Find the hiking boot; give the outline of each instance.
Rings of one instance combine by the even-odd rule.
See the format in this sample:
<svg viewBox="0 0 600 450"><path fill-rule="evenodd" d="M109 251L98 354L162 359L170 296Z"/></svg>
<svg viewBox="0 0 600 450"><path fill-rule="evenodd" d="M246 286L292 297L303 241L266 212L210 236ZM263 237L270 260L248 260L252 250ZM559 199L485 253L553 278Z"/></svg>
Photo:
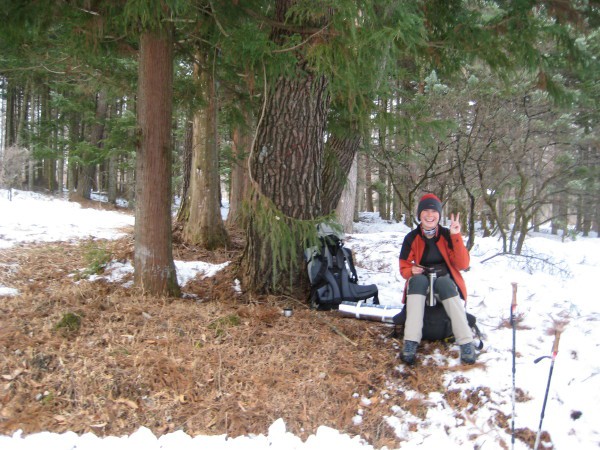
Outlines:
<svg viewBox="0 0 600 450"><path fill-rule="evenodd" d="M418 345L418 343L414 341L406 340L404 344L403 350L401 354L401 360L407 364L411 366L415 364L416 358L416 352Z"/></svg>
<svg viewBox="0 0 600 450"><path fill-rule="evenodd" d="M471 341L469 343L461 345L460 344L461 361L466 364L474 364L477 358L477 356L473 345Z"/></svg>

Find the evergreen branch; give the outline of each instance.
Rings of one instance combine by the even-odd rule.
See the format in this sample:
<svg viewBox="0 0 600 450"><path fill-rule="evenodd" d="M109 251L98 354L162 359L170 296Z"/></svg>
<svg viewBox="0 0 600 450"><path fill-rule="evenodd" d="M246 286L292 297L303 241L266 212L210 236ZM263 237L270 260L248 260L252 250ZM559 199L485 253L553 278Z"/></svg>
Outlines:
<svg viewBox="0 0 600 450"><path fill-rule="evenodd" d="M98 12L87 9L81 7L77 7L75 8L87 14L93 15L96 16L100 16L100 14Z"/></svg>
<svg viewBox="0 0 600 450"><path fill-rule="evenodd" d="M319 29L311 27L297 27L268 18L257 13L248 8L244 8L245 12L252 17L272 27L285 31L304 35L307 34L314 35L319 33L323 31L323 28ZM340 35L340 33L330 30L327 32L327 36L335 37Z"/></svg>
<svg viewBox="0 0 600 450"><path fill-rule="evenodd" d="M68 72L62 71L58 71L50 69L43 64L39 64L32 66L27 67L5 68L0 68L0 73L10 72L25 71L29 71L39 69L44 69L51 73L63 75ZM70 59L69 57L66 57L57 61L53 64L58 64L66 61ZM75 70L71 70L72 73ZM77 67L73 68L76 69Z"/></svg>
<svg viewBox="0 0 600 450"><path fill-rule="evenodd" d="M230 36L225 30L216 16L215 12L214 14L215 9L212 3L213 2L209 2L212 12L212 16L214 19L217 26L224 36L229 38Z"/></svg>
<svg viewBox="0 0 600 450"><path fill-rule="evenodd" d="M292 47L283 49L273 50L273 53L282 53L289 52L301 47L311 40L312 39L319 34L323 33L324 31L328 26L327 24L326 26L317 31L311 35L303 41L296 45Z"/></svg>

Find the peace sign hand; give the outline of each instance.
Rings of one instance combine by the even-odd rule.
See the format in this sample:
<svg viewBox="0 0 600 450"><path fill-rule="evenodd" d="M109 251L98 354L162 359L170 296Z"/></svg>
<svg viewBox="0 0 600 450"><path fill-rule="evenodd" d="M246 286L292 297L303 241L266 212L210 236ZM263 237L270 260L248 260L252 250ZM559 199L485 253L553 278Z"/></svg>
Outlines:
<svg viewBox="0 0 600 450"><path fill-rule="evenodd" d="M460 213L457 213L455 219L454 214L451 214L450 219L450 233L453 234L458 234L461 232L461 228L460 219L459 220Z"/></svg>

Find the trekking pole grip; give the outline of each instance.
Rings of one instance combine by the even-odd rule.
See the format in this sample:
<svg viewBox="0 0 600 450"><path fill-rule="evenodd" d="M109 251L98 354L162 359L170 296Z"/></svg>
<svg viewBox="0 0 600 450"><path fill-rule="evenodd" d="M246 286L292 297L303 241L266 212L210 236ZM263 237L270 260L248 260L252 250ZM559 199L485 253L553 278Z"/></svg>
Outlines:
<svg viewBox="0 0 600 450"><path fill-rule="evenodd" d="M512 282L512 290L513 294L512 299L512 306L513 312L516 308L517 304L517 284L516 282Z"/></svg>
<svg viewBox="0 0 600 450"><path fill-rule="evenodd" d="M558 352L558 349L560 338L562 331L563 330L558 329L556 330L555 331L555 338L552 350L552 354L555 358Z"/></svg>

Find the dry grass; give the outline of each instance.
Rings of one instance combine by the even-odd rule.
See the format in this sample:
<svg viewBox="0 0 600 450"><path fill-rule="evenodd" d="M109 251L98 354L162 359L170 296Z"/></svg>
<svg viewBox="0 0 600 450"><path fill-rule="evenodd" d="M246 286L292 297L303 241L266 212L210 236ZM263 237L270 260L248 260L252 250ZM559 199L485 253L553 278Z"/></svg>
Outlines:
<svg viewBox="0 0 600 450"><path fill-rule="evenodd" d="M0 284L19 289L19 296L0 298L0 380L0 433L51 431L93 432L98 435L126 435L144 425L158 435L180 429L191 435L266 433L273 421L283 417L290 431L305 438L323 424L351 434L359 434L376 447L397 447L400 443L384 418L395 404L424 419L427 406L416 399L406 400L404 390L443 391L444 368L424 366L398 372L398 341L390 337L391 329L384 324L343 318L336 313L311 311L305 302L287 297L251 297L233 292L233 272L225 270L216 277L189 283L184 291L197 297L176 299L148 297L114 282L77 280L77 274L89 266L90 248L99 248L117 259L131 259L133 245L129 238L113 242L39 245L0 250ZM237 257L237 250L211 254L176 243L174 251L176 259L200 259L217 263ZM465 408L474 415L483 396L481 391L468 392L466 398L451 390L444 395L457 414ZM292 317L286 319L280 311L289 305L295 309ZM364 411L362 423L355 425L352 420L359 409ZM433 344L423 349L431 352L443 344Z"/></svg>

